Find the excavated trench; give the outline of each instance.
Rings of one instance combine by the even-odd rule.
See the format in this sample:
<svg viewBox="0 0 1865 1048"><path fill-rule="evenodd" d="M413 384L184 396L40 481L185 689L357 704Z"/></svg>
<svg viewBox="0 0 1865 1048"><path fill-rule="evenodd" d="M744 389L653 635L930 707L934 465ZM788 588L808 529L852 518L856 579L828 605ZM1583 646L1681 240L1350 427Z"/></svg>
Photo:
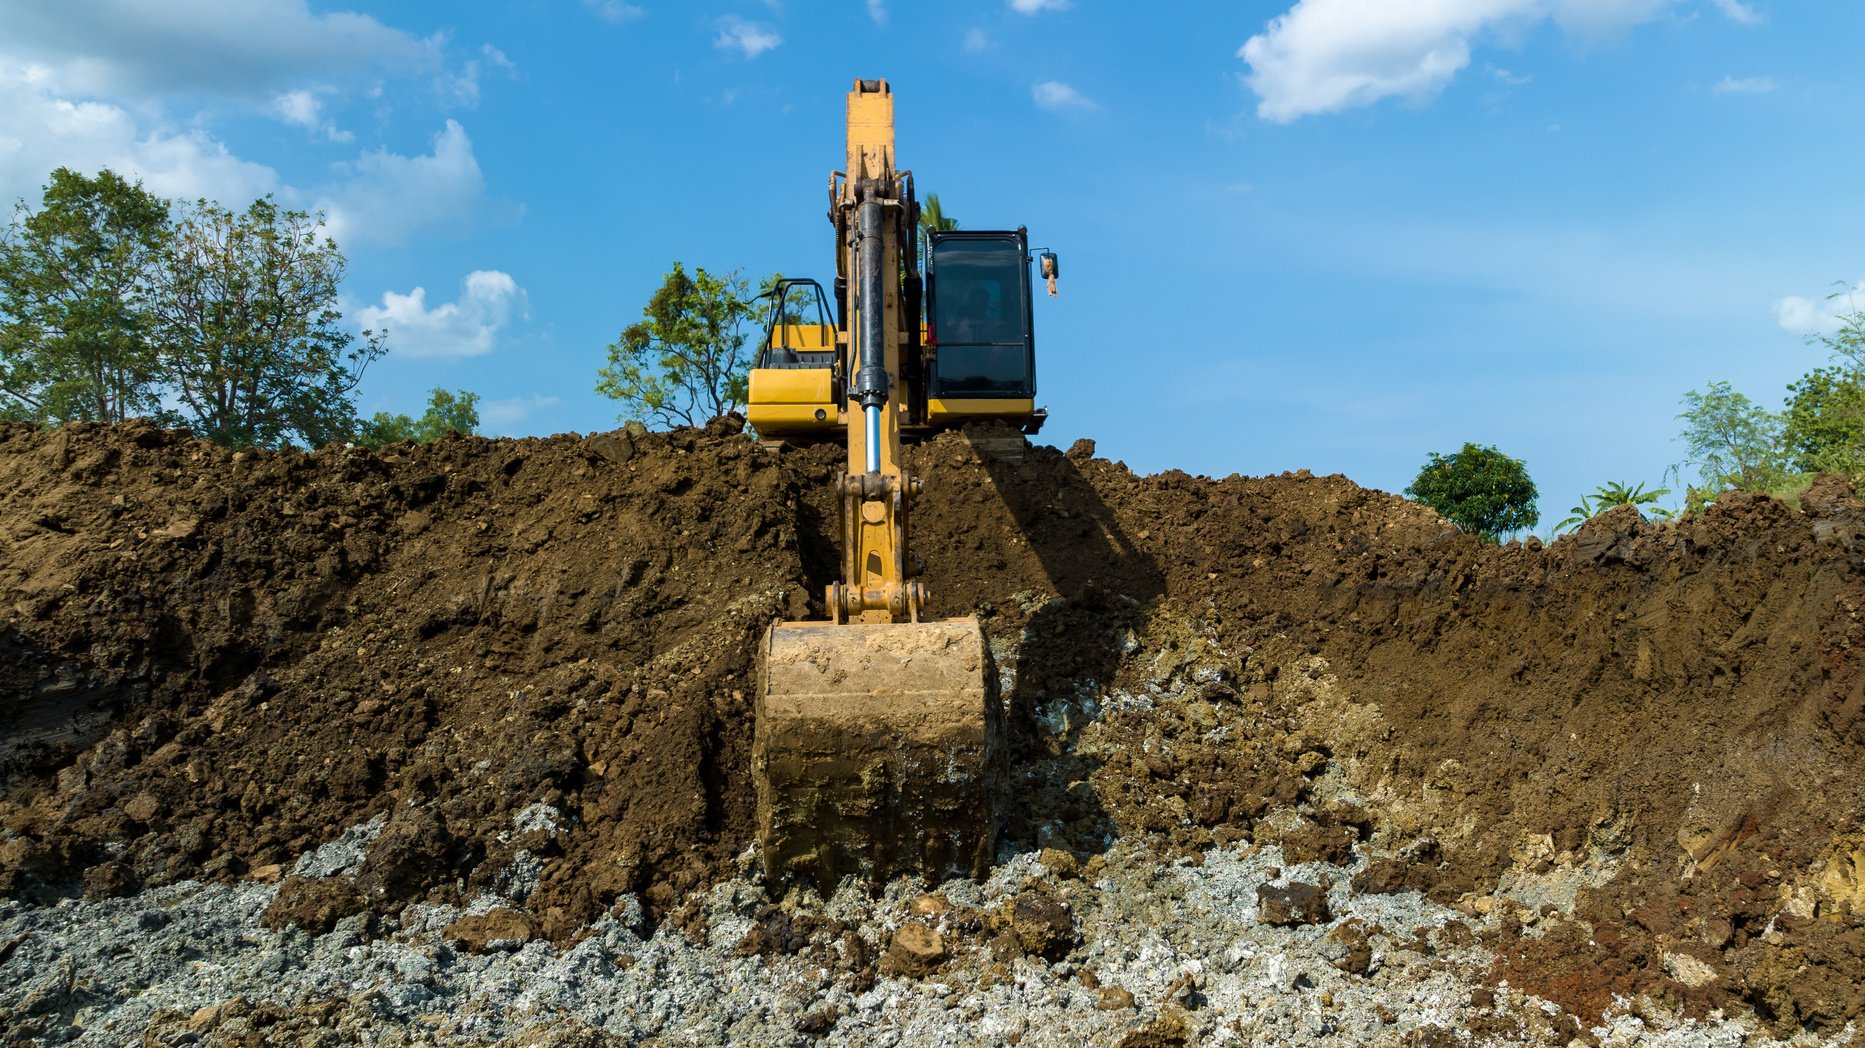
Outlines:
<svg viewBox="0 0 1865 1048"><path fill-rule="evenodd" d="M1483 547L1415 504L1333 477L1137 476L1084 443L1004 460L951 433L910 450L908 466L926 481L913 535L940 613L980 615L1003 673L1017 800L1001 854L1038 850L1092 865L1120 840L1193 864L1217 849L1275 846L1288 862L1358 863L1355 892L1416 892L1480 921L1490 982L1534 995L1586 1024L1640 999L1688 1016L1752 1013L1776 1032L1841 1030L1865 1009L1865 673L1860 662L1864 510L1842 485L1816 486L1797 507L1737 495L1675 524L1611 512L1551 546ZM323 934L355 913L392 917L410 904L463 904L530 871L514 936L574 945L598 919L638 900L648 926L690 918L697 893L733 876L753 834L749 755L756 641L772 618L819 615L821 588L836 568L831 485L838 449L765 449L730 428L297 452L232 452L145 424L48 430L0 422L0 891L18 907L131 896L194 880L277 885L265 923ZM341 878L305 875L299 857L380 817L358 868Z"/></svg>

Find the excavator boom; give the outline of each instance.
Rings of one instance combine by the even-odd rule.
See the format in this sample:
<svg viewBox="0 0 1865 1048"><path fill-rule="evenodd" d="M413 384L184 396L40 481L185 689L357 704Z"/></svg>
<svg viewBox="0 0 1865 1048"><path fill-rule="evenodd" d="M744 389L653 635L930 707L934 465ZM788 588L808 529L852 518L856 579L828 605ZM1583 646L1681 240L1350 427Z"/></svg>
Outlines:
<svg viewBox="0 0 1865 1048"><path fill-rule="evenodd" d="M836 372L842 379L848 467L839 482L842 516L843 574L824 594L828 622L775 622L761 649L753 755L760 842L765 870L773 885L802 879L828 893L849 874L877 880L913 871L937 878L978 873L991 858L996 836L1000 736L995 674L981 628L973 617L930 622L921 615L927 598L908 548L908 513L921 488L900 461L900 431L914 400L905 359L918 353L920 279L913 245L918 216L910 174L894 166L893 98L885 80L857 81L848 96L846 168L831 177L832 217L836 229L839 314L846 317L846 340L837 340Z"/></svg>

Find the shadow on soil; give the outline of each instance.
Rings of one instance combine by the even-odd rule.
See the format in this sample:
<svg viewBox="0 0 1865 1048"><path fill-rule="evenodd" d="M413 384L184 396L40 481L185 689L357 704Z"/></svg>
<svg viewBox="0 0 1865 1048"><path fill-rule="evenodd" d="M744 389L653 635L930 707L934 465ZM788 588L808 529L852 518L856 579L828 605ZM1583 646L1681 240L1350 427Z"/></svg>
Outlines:
<svg viewBox="0 0 1865 1048"><path fill-rule="evenodd" d="M1118 830L1091 782L1101 760L1074 752L1073 739L1096 715L1099 698L1120 672L1125 637L1143 630L1145 617L1166 588L1164 575L1153 559L1130 542L1116 516L1080 471L1076 459L1041 447L1019 456L982 455L991 480L1057 595L1031 610L1017 649L1015 679L1005 699L1011 740L1010 773L1014 801L1000 847L1021 851L1041 847L1063 848L1080 858L1106 851Z"/></svg>
<svg viewBox="0 0 1865 1048"><path fill-rule="evenodd" d="M44 773L104 736L115 714L140 695L121 695L122 689L100 685L81 663L61 657L14 628L0 628L0 787L9 784L24 773Z"/></svg>

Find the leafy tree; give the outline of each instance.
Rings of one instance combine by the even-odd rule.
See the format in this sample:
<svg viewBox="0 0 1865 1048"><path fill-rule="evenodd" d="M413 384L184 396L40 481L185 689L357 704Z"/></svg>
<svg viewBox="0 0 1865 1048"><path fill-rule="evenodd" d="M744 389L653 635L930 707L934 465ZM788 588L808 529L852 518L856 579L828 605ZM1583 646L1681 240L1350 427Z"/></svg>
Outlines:
<svg viewBox="0 0 1865 1048"><path fill-rule="evenodd" d="M1783 421L1783 442L1793 467L1806 473L1841 473L1856 482L1865 480L1865 371L1840 367L1815 369L1788 387L1789 395Z"/></svg>
<svg viewBox="0 0 1865 1048"><path fill-rule="evenodd" d="M163 261L153 301L159 339L165 350L164 373L189 422L201 435L230 446L282 446L298 440L314 447L350 438L358 431L352 393L368 364L386 352L381 338L365 330L361 343L342 326L336 296L347 262L335 242L323 235L322 216L280 209L268 195L238 214L202 199L183 213Z"/></svg>
<svg viewBox="0 0 1865 1048"><path fill-rule="evenodd" d="M939 196L936 194L928 193L922 203L920 213L920 227L925 232L944 232L959 229L958 221L946 215L943 211Z"/></svg>
<svg viewBox="0 0 1865 1048"><path fill-rule="evenodd" d="M1570 510L1571 516L1556 525L1556 534L1578 525L1596 515L1621 506L1632 505L1643 516L1648 510L1651 516L1658 519L1668 519L1675 515L1672 511L1655 505L1658 499L1671 492L1663 488L1646 491L1642 482L1630 488L1619 482L1609 482L1597 488L1595 494L1582 496L1580 504Z"/></svg>
<svg viewBox="0 0 1865 1048"><path fill-rule="evenodd" d="M1783 416L1756 405L1725 381L1712 382L1704 392L1690 391L1683 399L1684 411L1677 417L1686 424L1681 438L1686 445L1686 464L1695 468L1703 481L1703 491L1691 493L1692 506L1724 490L1770 491L1782 487L1792 476L1785 443Z"/></svg>
<svg viewBox="0 0 1865 1048"><path fill-rule="evenodd" d="M45 187L40 210L32 214L20 200L12 225L0 230L0 406L11 415L56 423L71 420L119 421L158 410L156 351L150 337L151 319L147 307L148 283L168 236L168 208L163 201L106 168L93 179L60 166Z"/></svg>
<svg viewBox="0 0 1865 1048"><path fill-rule="evenodd" d="M1561 534L1578 526L1596 514L1598 510L1592 502L1592 496L1583 495L1578 505L1570 508L1568 517L1559 522L1555 527L1555 534Z"/></svg>
<svg viewBox="0 0 1865 1048"><path fill-rule="evenodd" d="M761 330L770 301L751 294L749 283L736 273L718 277L699 267L689 276L678 261L643 310L643 319L623 330L617 341L608 347L608 364L598 371L597 392L623 402L624 417L668 426L699 425L739 409L746 401L749 366L756 352L749 339ZM774 283L774 277L763 284L766 292Z"/></svg>
<svg viewBox="0 0 1865 1048"><path fill-rule="evenodd" d="M1828 298L1846 298L1847 309L1837 315L1838 327L1832 334L1817 333L1808 337L1809 344L1821 345L1831 353L1831 366L1814 369L1790 387L1784 418L1784 442L1795 467L1807 473L1838 473L1858 483L1865 482L1865 314L1851 300L1852 291L1843 287Z"/></svg>
<svg viewBox="0 0 1865 1048"><path fill-rule="evenodd" d="M1830 300L1845 298L1847 306L1844 312L1837 313L1838 327L1832 334L1815 334L1808 337L1810 343L1824 346L1836 357L1850 362L1851 371L1865 371L1865 310L1859 309L1852 293L1842 282L1839 289L1826 297Z"/></svg>
<svg viewBox="0 0 1865 1048"><path fill-rule="evenodd" d="M1536 510L1537 490L1523 462L1499 452L1496 448L1466 443L1461 450L1446 457L1433 452L1405 494L1428 506L1463 530L1489 542L1498 542L1502 535L1531 526L1539 518Z"/></svg>
<svg viewBox="0 0 1865 1048"><path fill-rule="evenodd" d="M431 389L427 408L422 416L414 419L405 414L377 413L359 427L356 443L375 449L393 442L408 440L424 443L433 442L448 434L470 435L476 432L479 422L477 407L480 398L477 393L462 391L457 394L440 388Z"/></svg>
<svg viewBox="0 0 1865 1048"><path fill-rule="evenodd" d="M959 228L958 221L945 215L938 195L929 192L921 203L919 225L922 233L951 231ZM922 235L921 240L922 255L920 263L924 264L923 250L925 239Z"/></svg>

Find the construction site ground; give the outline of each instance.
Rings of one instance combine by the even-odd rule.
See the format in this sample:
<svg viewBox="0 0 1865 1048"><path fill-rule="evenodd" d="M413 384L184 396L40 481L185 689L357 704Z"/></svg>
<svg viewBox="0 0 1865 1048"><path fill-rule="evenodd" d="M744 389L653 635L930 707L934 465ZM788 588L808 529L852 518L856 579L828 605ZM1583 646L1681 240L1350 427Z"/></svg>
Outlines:
<svg viewBox="0 0 1865 1048"><path fill-rule="evenodd" d="M814 618L839 564L833 489L841 448L764 447L733 427L294 452L231 451L144 423L52 429L0 422L0 1028L9 1044L962 1044L1850 1044L1865 1007L1865 509L1841 483L1818 484L1795 505L1736 494L1676 523L1610 511L1551 545L1483 546L1417 504L1334 477L1138 476L1084 443L1000 456L1001 434L945 434L908 450L925 486L911 525L937 614L980 616L1001 678L1013 776L997 864L987 880L783 893L760 879L749 763L758 637L774 618Z"/></svg>

